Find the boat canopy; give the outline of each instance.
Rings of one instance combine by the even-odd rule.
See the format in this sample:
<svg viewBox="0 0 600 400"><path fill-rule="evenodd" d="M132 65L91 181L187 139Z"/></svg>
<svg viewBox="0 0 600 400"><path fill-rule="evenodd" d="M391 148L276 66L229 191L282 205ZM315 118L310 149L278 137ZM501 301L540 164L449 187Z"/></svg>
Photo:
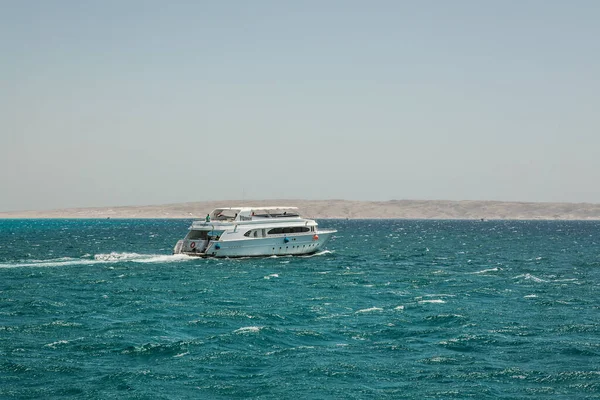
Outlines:
<svg viewBox="0 0 600 400"><path fill-rule="evenodd" d="M210 221L247 221L258 218L299 217L298 208L296 207L289 207L273 206L271 207L236 207L218 208L214 210L209 214L210 218Z"/></svg>

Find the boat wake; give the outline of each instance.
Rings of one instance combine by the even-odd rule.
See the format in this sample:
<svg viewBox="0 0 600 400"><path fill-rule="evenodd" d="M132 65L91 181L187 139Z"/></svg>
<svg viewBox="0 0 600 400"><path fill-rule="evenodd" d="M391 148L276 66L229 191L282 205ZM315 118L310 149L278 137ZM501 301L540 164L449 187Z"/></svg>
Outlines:
<svg viewBox="0 0 600 400"><path fill-rule="evenodd" d="M27 262L0 263L0 268L38 267L58 267L78 265L88 265L107 264L127 262L140 263L167 263L194 260L194 258L180 254L173 255L153 254L125 253L111 252L111 253L91 255L87 254L79 258L66 257L44 260L27 260Z"/></svg>
<svg viewBox="0 0 600 400"><path fill-rule="evenodd" d="M185 254L144 254L128 252L112 252L92 255L86 254L78 258L74 257L64 257L52 259L40 260L26 260L4 263L0 263L0 268L15 268L38 267L60 267L82 265L114 264L117 263L165 263L180 262L198 260L198 258L189 256ZM324 250L314 254L298 257L309 257L321 256L332 253L330 250ZM274 258L289 257L294 257L291 255L270 256Z"/></svg>
<svg viewBox="0 0 600 400"><path fill-rule="evenodd" d="M191 260L194 259L184 254L170 254L166 255L154 254L122 253L112 252L108 254L98 254L94 256L94 260L105 262L120 262L124 261L129 262L144 263L171 262Z"/></svg>

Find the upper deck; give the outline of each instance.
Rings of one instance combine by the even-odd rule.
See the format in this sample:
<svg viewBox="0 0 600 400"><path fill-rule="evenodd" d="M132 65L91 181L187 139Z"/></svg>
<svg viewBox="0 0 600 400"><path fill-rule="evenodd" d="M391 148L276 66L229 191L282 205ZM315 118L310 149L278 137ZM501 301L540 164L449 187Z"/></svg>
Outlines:
<svg viewBox="0 0 600 400"><path fill-rule="evenodd" d="M196 221L192 224L192 228L198 227L231 225L244 224L267 223L291 222L296 221L307 221L299 215L297 207L289 207L273 206L271 207L236 207L218 208L209 213L204 220Z"/></svg>

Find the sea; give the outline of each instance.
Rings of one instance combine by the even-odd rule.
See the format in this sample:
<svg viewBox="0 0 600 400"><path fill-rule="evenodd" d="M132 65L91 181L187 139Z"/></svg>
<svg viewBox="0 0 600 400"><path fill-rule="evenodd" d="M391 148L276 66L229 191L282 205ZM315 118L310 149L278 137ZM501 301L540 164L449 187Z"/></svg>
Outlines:
<svg viewBox="0 0 600 400"><path fill-rule="evenodd" d="M323 252L310 256L233 259L202 259L172 254L173 245L186 234L190 220L0 220L0 399L544 399L600 399L600 221L318 220L321 227L339 230Z"/></svg>

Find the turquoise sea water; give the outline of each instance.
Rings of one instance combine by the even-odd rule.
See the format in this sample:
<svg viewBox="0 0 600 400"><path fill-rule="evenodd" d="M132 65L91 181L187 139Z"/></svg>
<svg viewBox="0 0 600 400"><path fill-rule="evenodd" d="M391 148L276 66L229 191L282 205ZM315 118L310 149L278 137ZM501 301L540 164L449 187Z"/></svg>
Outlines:
<svg viewBox="0 0 600 400"><path fill-rule="evenodd" d="M190 221L172 220L0 220L0 398L179 399L185 398L340 399L392 398L413 399L569 399L600 398L600 222L341 220L320 220L320 226L339 229L325 252L314 256L252 259L198 259L170 255L174 243L185 234Z"/></svg>

